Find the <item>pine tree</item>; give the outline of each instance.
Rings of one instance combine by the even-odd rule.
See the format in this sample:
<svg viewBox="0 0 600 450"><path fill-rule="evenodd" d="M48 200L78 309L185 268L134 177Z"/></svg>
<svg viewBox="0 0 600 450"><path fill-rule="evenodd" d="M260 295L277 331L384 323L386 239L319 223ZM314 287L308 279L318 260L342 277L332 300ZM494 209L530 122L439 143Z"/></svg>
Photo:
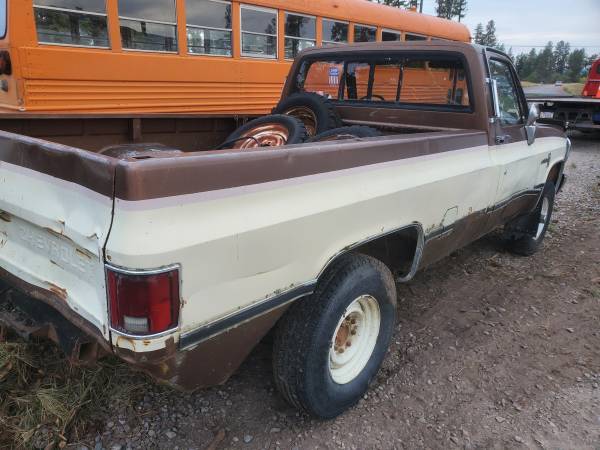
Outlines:
<svg viewBox="0 0 600 450"><path fill-rule="evenodd" d="M468 10L467 4L467 0L454 0L452 7L452 17L457 17L458 22L459 22L466 16L467 8Z"/></svg>
<svg viewBox="0 0 600 450"><path fill-rule="evenodd" d="M554 52L554 59L555 65L554 70L559 74L563 74L566 72L569 54L570 54L570 44L563 41L559 41L556 45Z"/></svg>
<svg viewBox="0 0 600 450"><path fill-rule="evenodd" d="M585 53L585 49L577 49L570 53L568 60L568 69L567 74L569 81L578 81L582 75L583 70L584 70L587 58Z"/></svg>
<svg viewBox="0 0 600 450"><path fill-rule="evenodd" d="M454 0L436 0L436 12L437 16L443 18L447 19L451 19L453 10L453 6Z"/></svg>
<svg viewBox="0 0 600 450"><path fill-rule="evenodd" d="M496 29L494 20L491 20L487 23L484 35L484 41L483 45L491 47L498 47L498 41L496 35Z"/></svg>
<svg viewBox="0 0 600 450"><path fill-rule="evenodd" d="M473 39L475 44L485 45L484 27L483 27L482 23L478 23L475 30L474 37Z"/></svg>

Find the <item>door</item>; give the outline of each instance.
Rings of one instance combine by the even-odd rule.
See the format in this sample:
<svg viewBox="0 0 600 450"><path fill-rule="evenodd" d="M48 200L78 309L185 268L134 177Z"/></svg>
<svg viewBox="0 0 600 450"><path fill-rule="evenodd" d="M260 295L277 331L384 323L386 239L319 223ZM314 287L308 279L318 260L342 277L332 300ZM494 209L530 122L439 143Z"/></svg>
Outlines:
<svg viewBox="0 0 600 450"><path fill-rule="evenodd" d="M495 163L500 169L500 178L495 203L497 208L501 209L501 219L506 220L528 211L534 207L539 193L539 187L535 186L541 163L548 156L541 154L541 147L535 143L528 144L525 127L527 104L511 63L499 55L489 58L490 76L495 86L494 98L495 108L494 128L495 134L491 154Z"/></svg>

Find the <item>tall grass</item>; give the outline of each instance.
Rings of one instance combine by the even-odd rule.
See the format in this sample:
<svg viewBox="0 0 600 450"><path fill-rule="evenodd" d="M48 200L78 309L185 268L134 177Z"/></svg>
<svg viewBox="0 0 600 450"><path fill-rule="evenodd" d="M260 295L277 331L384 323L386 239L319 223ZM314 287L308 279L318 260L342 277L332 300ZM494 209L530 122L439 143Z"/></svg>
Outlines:
<svg viewBox="0 0 600 450"><path fill-rule="evenodd" d="M68 442L77 442L92 422L94 413L109 406L127 408L145 382L144 378L128 369L125 365L113 359L102 360L96 367L82 367L71 365L54 346L43 343L28 343L13 338L0 344L0 448L64 448Z"/></svg>

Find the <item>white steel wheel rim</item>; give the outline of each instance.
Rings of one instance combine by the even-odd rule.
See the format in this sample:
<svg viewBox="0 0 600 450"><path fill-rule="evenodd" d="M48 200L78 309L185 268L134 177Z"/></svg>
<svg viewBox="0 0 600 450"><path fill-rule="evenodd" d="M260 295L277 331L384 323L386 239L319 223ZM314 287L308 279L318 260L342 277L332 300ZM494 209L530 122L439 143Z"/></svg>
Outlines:
<svg viewBox="0 0 600 450"><path fill-rule="evenodd" d="M542 234L545 227L548 219L549 207L549 201L547 197L544 197L542 203L535 239L539 239Z"/></svg>
<svg viewBox="0 0 600 450"><path fill-rule="evenodd" d="M347 308L338 323L332 337L329 355L329 371L333 381L339 384L347 384L356 378L366 366L375 348L381 323L381 314L377 300L369 295L362 295L354 300Z"/></svg>

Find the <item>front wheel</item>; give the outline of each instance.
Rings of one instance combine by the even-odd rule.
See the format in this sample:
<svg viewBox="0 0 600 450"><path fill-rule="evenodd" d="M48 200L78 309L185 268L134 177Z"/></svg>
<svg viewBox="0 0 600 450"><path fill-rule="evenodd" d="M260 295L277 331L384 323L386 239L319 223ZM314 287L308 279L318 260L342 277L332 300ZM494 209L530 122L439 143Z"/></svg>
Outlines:
<svg viewBox="0 0 600 450"><path fill-rule="evenodd" d="M551 220L554 204L556 189L553 182L547 181L545 185L541 196L535 209L529 214L517 219L506 225L504 232L507 244L507 248L513 253L524 256L529 256L534 254L541 246Z"/></svg>
<svg viewBox="0 0 600 450"><path fill-rule="evenodd" d="M386 353L394 330L396 302L396 290L392 274L384 264L369 256L354 254L345 257L326 272L313 295L299 301L291 307L278 326L275 337L273 363L275 384L282 395L290 404L317 418L328 419L335 417L354 405L361 397L378 371Z"/></svg>

